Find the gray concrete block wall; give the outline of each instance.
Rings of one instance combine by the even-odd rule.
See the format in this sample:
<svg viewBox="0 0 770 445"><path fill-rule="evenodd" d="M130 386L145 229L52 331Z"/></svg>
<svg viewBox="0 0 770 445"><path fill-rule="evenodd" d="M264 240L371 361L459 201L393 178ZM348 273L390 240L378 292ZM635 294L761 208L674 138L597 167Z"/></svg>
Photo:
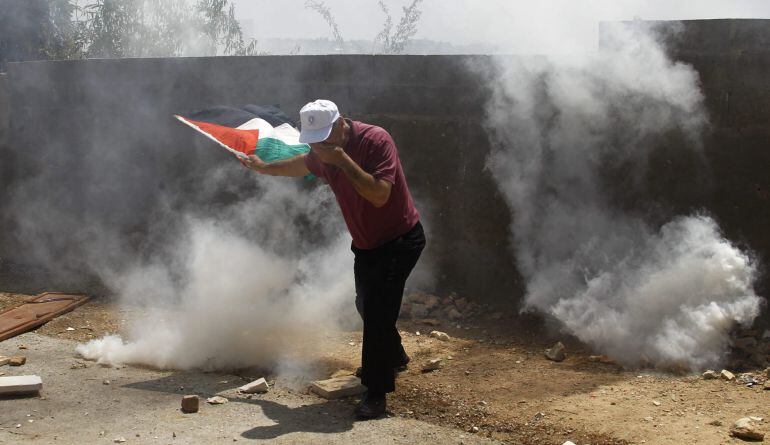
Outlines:
<svg viewBox="0 0 770 445"><path fill-rule="evenodd" d="M160 205L157 191L178 196L177 208L204 208L224 196L202 196L193 179L211 166L232 161L186 128L176 123L169 115L219 104L235 106L251 103L278 104L293 116L305 101L323 97L337 100L343 114L388 128L398 145L409 182L430 228L428 254L434 263L439 292L453 291L483 299L517 299L522 287L508 246L510 214L484 164L489 147L481 120L487 93L484 80L465 67L492 67L488 56L267 56L255 57L102 60L9 64L8 72L13 118L11 125L15 151L11 158L13 181L45 173L52 215L119 226L141 239L148 212ZM770 93L765 78L770 68L770 54L758 50L766 30L752 20L745 33L738 22L707 21L699 31L700 22L685 22L676 57L693 65L700 74L713 127L705 141L706 164L696 168L696 160L687 157L671 158L664 146L652 161L647 198L664 204L674 213L705 210L716 216L729 238L754 251L765 264L770 260L770 237L765 230L770 213L767 167L770 156ZM697 36L731 31L730 47L720 42L710 54ZM109 159L97 169L82 167L85 159ZM235 168L232 180L245 186L244 172ZM56 247L63 252L73 248L65 238ZM761 281L760 292L770 291L767 276ZM37 147L34 153L20 147ZM748 37L759 32L756 41Z"/></svg>

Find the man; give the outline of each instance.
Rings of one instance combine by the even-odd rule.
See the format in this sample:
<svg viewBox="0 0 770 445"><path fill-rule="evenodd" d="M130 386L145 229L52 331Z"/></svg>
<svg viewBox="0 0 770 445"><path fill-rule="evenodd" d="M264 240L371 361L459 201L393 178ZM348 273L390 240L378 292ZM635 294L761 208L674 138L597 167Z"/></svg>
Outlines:
<svg viewBox="0 0 770 445"><path fill-rule="evenodd" d="M383 128L343 118L332 101L319 100L306 104L300 111L300 142L310 144L310 153L267 164L256 156L251 156L243 164L259 173L282 176L303 176L311 172L328 183L335 195L352 238L352 250L355 256L354 271L356 294L356 306L363 319L363 337L361 379L369 391L355 410L357 417L366 419L378 417L386 411L386 393L395 391L395 370L408 364L409 358L403 349L396 324L401 305L405 282L415 265L425 245L425 236L409 190L396 147L390 135Z"/></svg>

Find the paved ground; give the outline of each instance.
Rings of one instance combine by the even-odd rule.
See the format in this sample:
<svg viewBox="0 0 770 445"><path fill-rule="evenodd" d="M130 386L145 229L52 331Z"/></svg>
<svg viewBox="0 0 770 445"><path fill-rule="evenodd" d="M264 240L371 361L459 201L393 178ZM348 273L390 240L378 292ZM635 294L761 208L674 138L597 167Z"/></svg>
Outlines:
<svg viewBox="0 0 770 445"><path fill-rule="evenodd" d="M353 401L328 401L277 385L268 394L249 397L238 394L236 388L245 382L240 376L217 373L164 372L134 367L108 368L78 359L74 354L75 342L29 333L0 343L0 355L27 355L27 364L20 367L0 367L0 373L7 375L37 374L43 378L44 386L40 397L22 398L0 398L0 443L107 444L122 436L127 443L174 444L232 443L236 442L289 444L298 443L364 444L369 443L406 444L488 444L493 442L465 432L411 419L391 417L365 422L354 421L352 417ZM198 414L182 414L179 408L182 394L197 394L205 398L215 395L226 396L231 402L216 406L203 403ZM25 345L29 349L19 350L18 345Z"/></svg>

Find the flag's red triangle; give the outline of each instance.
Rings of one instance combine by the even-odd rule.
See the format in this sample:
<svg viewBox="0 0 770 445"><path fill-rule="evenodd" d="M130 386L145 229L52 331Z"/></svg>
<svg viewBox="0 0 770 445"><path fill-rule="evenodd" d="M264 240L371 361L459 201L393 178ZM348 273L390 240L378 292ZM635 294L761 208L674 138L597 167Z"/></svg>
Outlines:
<svg viewBox="0 0 770 445"><path fill-rule="evenodd" d="M198 127L198 129L233 150L249 155L253 154L256 149L259 136L259 129L247 130L238 129L229 127L185 118L186 121Z"/></svg>

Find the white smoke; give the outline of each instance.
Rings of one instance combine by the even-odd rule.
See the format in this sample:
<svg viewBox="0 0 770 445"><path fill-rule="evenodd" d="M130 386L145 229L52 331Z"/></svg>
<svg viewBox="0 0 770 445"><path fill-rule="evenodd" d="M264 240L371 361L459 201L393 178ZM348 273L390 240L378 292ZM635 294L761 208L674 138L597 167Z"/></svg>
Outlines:
<svg viewBox="0 0 770 445"><path fill-rule="evenodd" d="M520 271L527 281L524 309L535 309L556 317L571 334L628 365L648 361L661 365L684 365L695 369L716 365L725 358L729 331L736 322L747 326L758 314L760 302L752 287L757 272L751 258L722 237L715 222L706 216L679 217L658 228L638 214L618 209L617 196L629 195L644 183L648 156L665 139L679 133L689 146L699 147L699 136L707 124L697 73L690 66L670 60L654 31L636 24L607 27L603 49L596 53L566 57L501 59L487 118L495 148L488 164L512 210L512 243ZM613 169L623 177L628 190L613 190L605 172Z"/></svg>
<svg viewBox="0 0 770 445"><path fill-rule="evenodd" d="M331 215L330 194L327 188L307 189L286 178L258 178L266 191L261 196L234 205L215 218L189 217L163 259L151 258L124 269L106 271L102 274L124 302L146 306L146 315L134 321L128 339L113 335L78 346L77 352L87 358L110 364L144 364L165 369L223 369L254 366L288 369L300 367L294 345L313 338L320 329L335 327L342 316L358 317L353 310L352 254L349 249L349 241L338 215ZM299 215L311 222L305 227L296 222Z"/></svg>

